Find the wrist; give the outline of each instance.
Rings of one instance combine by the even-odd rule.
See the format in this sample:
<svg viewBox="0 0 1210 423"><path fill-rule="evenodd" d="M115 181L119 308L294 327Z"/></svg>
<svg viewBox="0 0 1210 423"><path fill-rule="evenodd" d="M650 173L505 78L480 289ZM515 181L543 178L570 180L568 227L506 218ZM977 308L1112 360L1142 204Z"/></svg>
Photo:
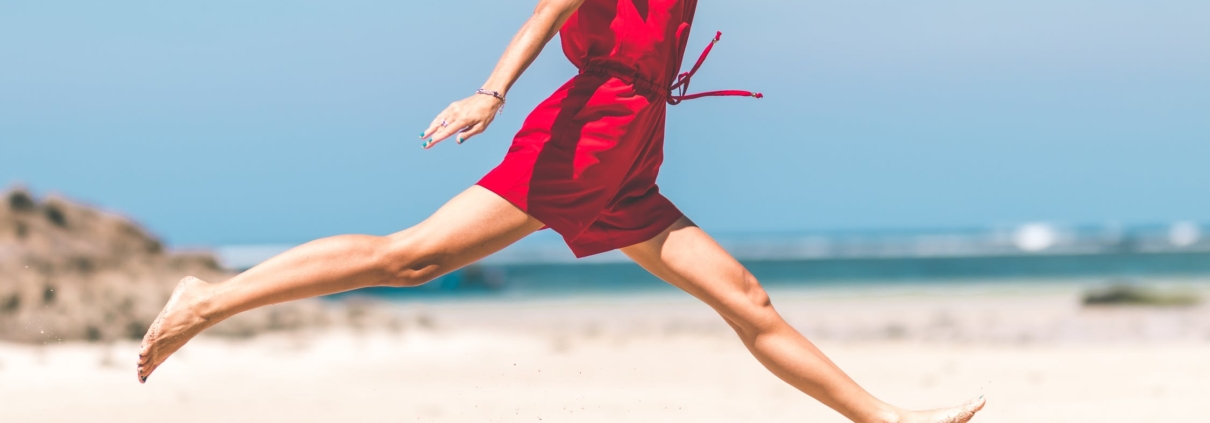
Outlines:
<svg viewBox="0 0 1210 423"><path fill-rule="evenodd" d="M501 92L484 88L479 88L475 93L476 96L482 95L483 96L491 97L498 102L498 107L496 111L498 113L502 112L503 107L506 102L505 95Z"/></svg>
<svg viewBox="0 0 1210 423"><path fill-rule="evenodd" d="M495 81L489 80L478 88L488 91L492 91L500 93L502 96L506 95L510 87L509 84L504 83Z"/></svg>
<svg viewBox="0 0 1210 423"><path fill-rule="evenodd" d="M494 98L499 101L504 102L506 97L505 92L493 90L489 88L480 88L475 91L475 95L482 95Z"/></svg>

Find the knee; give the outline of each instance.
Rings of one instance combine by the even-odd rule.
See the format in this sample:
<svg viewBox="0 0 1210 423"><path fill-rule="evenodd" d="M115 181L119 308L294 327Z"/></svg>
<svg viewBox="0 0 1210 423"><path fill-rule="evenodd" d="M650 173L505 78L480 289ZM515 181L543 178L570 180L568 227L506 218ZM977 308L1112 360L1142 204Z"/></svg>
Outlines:
<svg viewBox="0 0 1210 423"><path fill-rule="evenodd" d="M385 238L375 256L376 263L381 272L378 285L393 287L414 287L422 285L450 271L449 254L444 253L436 246L426 242L424 238L405 231L404 233L389 236Z"/></svg>
<svg viewBox="0 0 1210 423"><path fill-rule="evenodd" d="M742 286L728 302L730 306L724 314L730 324L742 335L755 335L773 329L782 320L773 307L769 296L753 275L745 271L742 280Z"/></svg>
<svg viewBox="0 0 1210 423"><path fill-rule="evenodd" d="M756 277L749 272L745 271L743 275L743 280L744 286L743 293L747 300L747 304L755 311L760 312L767 312L772 311L772 306L770 297L760 284Z"/></svg>

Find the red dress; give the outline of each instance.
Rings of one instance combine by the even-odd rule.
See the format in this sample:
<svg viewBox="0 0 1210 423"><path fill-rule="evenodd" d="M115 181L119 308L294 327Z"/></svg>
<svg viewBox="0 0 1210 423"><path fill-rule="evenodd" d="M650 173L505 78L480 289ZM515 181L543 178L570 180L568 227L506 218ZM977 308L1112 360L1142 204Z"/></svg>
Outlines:
<svg viewBox="0 0 1210 423"><path fill-rule="evenodd" d="M655 183L662 160L666 105L704 95L761 95L740 91L723 91L684 96L692 71L677 75L697 0L586 0L560 30L563 52L580 71L528 115L502 162L478 182L559 233L578 258L636 244L653 238L683 215L660 191ZM671 95L672 89L681 89L681 96Z"/></svg>

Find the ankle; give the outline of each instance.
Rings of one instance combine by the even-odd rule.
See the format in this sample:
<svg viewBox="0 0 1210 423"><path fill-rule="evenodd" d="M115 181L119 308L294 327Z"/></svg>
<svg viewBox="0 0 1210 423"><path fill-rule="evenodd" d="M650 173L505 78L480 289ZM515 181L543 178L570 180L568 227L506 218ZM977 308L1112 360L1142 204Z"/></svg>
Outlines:
<svg viewBox="0 0 1210 423"><path fill-rule="evenodd" d="M191 287L195 292L193 293L195 302L191 307L197 317L209 322L221 320L223 311L218 305L221 292L220 286L199 280L200 281Z"/></svg>

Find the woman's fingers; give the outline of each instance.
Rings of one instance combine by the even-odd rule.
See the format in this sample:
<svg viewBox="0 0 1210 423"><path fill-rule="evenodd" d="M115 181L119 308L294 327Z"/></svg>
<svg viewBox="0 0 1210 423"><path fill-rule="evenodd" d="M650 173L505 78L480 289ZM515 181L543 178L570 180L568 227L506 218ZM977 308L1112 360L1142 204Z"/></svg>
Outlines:
<svg viewBox="0 0 1210 423"><path fill-rule="evenodd" d="M475 123L464 119L458 119L456 120L447 120L444 125L439 124L435 132L431 134L430 138L423 144L424 148L429 148L454 134L462 129Z"/></svg>
<svg viewBox="0 0 1210 423"><path fill-rule="evenodd" d="M448 117L452 115L449 107L447 109L438 114L434 120L430 124L420 135L420 139L430 138L437 130L441 128L441 123L447 121Z"/></svg>
<svg viewBox="0 0 1210 423"><path fill-rule="evenodd" d="M459 144L461 144L471 137L483 132L487 126L486 122L482 122L477 124L472 125L464 130L458 134L456 141Z"/></svg>
<svg viewBox="0 0 1210 423"><path fill-rule="evenodd" d="M494 98L485 98L485 96L476 95L452 104L436 117L426 130L421 133L421 138L425 140L421 145L427 149L449 137L458 134L457 141L459 145L467 139L484 131L494 118L499 106Z"/></svg>

